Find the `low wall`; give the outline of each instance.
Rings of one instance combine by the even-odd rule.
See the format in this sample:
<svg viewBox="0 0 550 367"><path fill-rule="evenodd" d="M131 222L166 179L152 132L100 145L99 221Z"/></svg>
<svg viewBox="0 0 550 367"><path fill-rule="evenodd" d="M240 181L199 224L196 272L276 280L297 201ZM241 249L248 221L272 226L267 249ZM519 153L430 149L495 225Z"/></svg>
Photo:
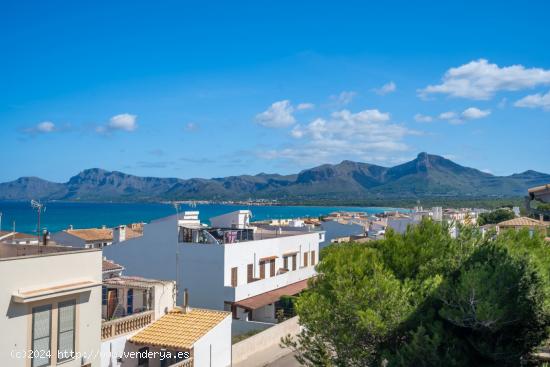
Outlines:
<svg viewBox="0 0 550 367"><path fill-rule="evenodd" d="M266 357L266 359L262 365L270 362L290 352L289 351L276 347L280 344L281 338L289 334L294 335L298 334L300 332L301 328L298 322L298 318L297 316L269 328L242 341L233 345L232 353L233 365L237 364L246 360L252 355L256 354L258 356L263 351L272 348L280 351L280 355L269 353Z"/></svg>
<svg viewBox="0 0 550 367"><path fill-rule="evenodd" d="M251 321L246 321L233 319L232 321L231 332L232 336L236 336L244 334L250 331L257 330L264 330L268 328L272 327L277 324L261 322Z"/></svg>

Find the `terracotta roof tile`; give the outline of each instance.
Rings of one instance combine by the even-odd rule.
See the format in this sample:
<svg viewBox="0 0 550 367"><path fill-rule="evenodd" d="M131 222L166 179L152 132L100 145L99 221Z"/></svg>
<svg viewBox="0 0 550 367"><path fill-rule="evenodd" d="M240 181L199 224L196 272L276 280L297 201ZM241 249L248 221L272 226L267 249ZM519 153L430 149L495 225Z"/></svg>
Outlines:
<svg viewBox="0 0 550 367"><path fill-rule="evenodd" d="M102 262L102 272L109 271L123 270L124 268L122 265L118 264L113 261L104 259Z"/></svg>
<svg viewBox="0 0 550 367"><path fill-rule="evenodd" d="M520 217L498 223L499 228L500 227L519 227L523 226L527 227L540 226L546 226L549 224L544 222L527 217Z"/></svg>
<svg viewBox="0 0 550 367"><path fill-rule="evenodd" d="M198 340L229 316L229 312L200 309L193 308L186 312L179 308L176 308L171 311L136 334L129 341L138 344L171 349L179 351L190 350Z"/></svg>

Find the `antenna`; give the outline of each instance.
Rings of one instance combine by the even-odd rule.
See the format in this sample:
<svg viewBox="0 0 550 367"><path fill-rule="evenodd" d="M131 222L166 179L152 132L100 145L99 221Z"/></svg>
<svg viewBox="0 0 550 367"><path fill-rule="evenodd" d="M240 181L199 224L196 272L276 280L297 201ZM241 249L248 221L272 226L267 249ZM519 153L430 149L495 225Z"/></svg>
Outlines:
<svg viewBox="0 0 550 367"><path fill-rule="evenodd" d="M176 299L178 299L179 283L179 202L176 201L172 202L172 203L176 211L176 221L177 225L176 226L177 230L176 251L176 282Z"/></svg>
<svg viewBox="0 0 550 367"><path fill-rule="evenodd" d="M37 234L38 244L40 244L40 234L41 228L40 224L41 214L43 207L45 211L45 209L43 204L33 199L32 201L31 199L31 205L33 209L37 211Z"/></svg>

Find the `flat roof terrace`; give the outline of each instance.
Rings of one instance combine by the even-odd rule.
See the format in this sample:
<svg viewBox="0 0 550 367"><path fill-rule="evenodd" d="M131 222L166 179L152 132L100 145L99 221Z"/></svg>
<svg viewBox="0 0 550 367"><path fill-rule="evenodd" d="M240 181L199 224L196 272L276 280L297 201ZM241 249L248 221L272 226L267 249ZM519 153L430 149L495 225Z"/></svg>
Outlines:
<svg viewBox="0 0 550 367"><path fill-rule="evenodd" d="M235 228L226 228L206 227L202 228L192 227L180 226L180 242L197 243L210 243L227 244L261 240L301 235L311 233L323 232L320 230L310 230L304 227L284 227L264 225L259 225L241 229Z"/></svg>
<svg viewBox="0 0 550 367"><path fill-rule="evenodd" d="M0 243L0 261L24 257L39 256L45 256L83 251L101 251L98 249L85 249L62 246L52 245L45 246L43 245L21 245L4 243Z"/></svg>

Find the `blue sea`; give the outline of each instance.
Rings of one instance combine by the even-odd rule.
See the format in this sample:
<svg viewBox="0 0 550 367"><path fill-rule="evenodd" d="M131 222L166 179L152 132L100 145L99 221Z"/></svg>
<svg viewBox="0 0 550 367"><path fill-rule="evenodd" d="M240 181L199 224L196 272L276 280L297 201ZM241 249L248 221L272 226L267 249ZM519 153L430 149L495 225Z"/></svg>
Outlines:
<svg viewBox="0 0 550 367"><path fill-rule="evenodd" d="M71 202L50 202L44 204L45 208L41 214L41 228L53 232L65 229L71 225L75 228L99 227L103 225L110 227L122 224L137 222L146 222L176 213L173 206L169 204L151 203L93 203ZM251 209L254 220L260 220L280 218L315 217L340 210L357 211L373 214L396 209L392 208L364 207L333 207L311 206L246 206L242 205L200 204L193 208L186 205L180 205L180 212L187 210L199 210L201 221L207 222L210 217L240 209ZM14 223L16 232L36 233L37 223L37 212L33 210L29 202L0 202L1 222L1 230L13 230Z"/></svg>

